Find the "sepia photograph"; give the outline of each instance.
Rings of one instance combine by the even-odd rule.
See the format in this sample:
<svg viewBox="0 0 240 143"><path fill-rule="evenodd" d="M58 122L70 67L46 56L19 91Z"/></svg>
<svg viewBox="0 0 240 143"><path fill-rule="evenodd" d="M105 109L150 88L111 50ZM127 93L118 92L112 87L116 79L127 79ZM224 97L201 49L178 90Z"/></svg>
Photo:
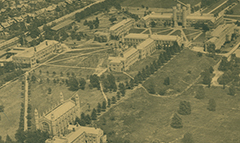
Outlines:
<svg viewBox="0 0 240 143"><path fill-rule="evenodd" d="M0 143L240 143L240 0L0 0Z"/></svg>

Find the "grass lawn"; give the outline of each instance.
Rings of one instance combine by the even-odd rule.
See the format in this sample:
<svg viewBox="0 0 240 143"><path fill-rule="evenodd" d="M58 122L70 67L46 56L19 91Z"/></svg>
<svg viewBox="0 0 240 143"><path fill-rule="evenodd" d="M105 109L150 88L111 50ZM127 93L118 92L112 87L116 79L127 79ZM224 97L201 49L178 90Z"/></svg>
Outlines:
<svg viewBox="0 0 240 143"><path fill-rule="evenodd" d="M233 15L239 15L240 14L239 7L240 9L240 4L237 4L233 9L232 7L233 13Z"/></svg>
<svg viewBox="0 0 240 143"><path fill-rule="evenodd" d="M182 91L190 84L195 81L196 78L200 75L201 71L214 65L218 62L211 58L204 55L202 57L198 57L196 52L194 52L188 49L185 49L179 54L174 58L171 61L155 74L150 77L143 85L147 88L148 88L152 85L156 85L154 86L156 92L159 93L164 91L166 95L167 94L173 94L178 93ZM170 85L167 86L163 84L164 80L167 77L171 78L170 79Z"/></svg>
<svg viewBox="0 0 240 143"><path fill-rule="evenodd" d="M4 108L4 113L1 112L0 114L1 118L0 125L0 136L2 136L2 139L5 140L7 134L12 138L10 139L14 139L14 136L19 124L20 113L21 103L23 99L21 97L21 84L18 80L16 81L15 81L11 84L6 86L1 89L0 90L0 105L2 105L6 108ZM6 117L5 115L6 113Z"/></svg>
<svg viewBox="0 0 240 143"><path fill-rule="evenodd" d="M166 30L169 28L151 28L152 33L155 33ZM170 30L171 29L169 29L169 30Z"/></svg>
<svg viewBox="0 0 240 143"><path fill-rule="evenodd" d="M170 29L168 30L167 30L163 32L159 32L156 34L161 35L166 35L173 31L174 30Z"/></svg>
<svg viewBox="0 0 240 143"><path fill-rule="evenodd" d="M219 0L218 2L214 3L207 8L207 9L202 12L204 13L208 13L209 12L224 2L226 0Z"/></svg>
<svg viewBox="0 0 240 143"><path fill-rule="evenodd" d="M86 58L88 57L86 56L80 56L82 57L78 57L64 60L52 63L50 64L59 65L74 66L75 66L85 59Z"/></svg>
<svg viewBox="0 0 240 143"><path fill-rule="evenodd" d="M186 35L197 32L200 32L200 30L195 29L197 30L187 29L183 29L183 30L185 34Z"/></svg>
<svg viewBox="0 0 240 143"><path fill-rule="evenodd" d="M186 36L188 39L188 40L192 40L194 38L201 33L199 33L198 31L198 33ZM200 36L201 36L201 35L200 34Z"/></svg>
<svg viewBox="0 0 240 143"><path fill-rule="evenodd" d="M169 35L176 35L181 36L181 31L179 30L174 31L172 34Z"/></svg>
<svg viewBox="0 0 240 143"><path fill-rule="evenodd" d="M131 28L133 29L130 29L129 33L140 33L144 31L145 29Z"/></svg>
<svg viewBox="0 0 240 143"><path fill-rule="evenodd" d="M135 142L148 143L157 140L164 142L170 142L172 141L180 143L180 140L176 141L177 138L181 138L185 133L189 132L193 134L194 141L197 143L211 143L209 142L224 143L228 142L235 143L240 142L240 136L239 119L240 115L239 111L239 106L240 97L227 96L227 89L224 90L220 88L205 88L206 95L206 99L199 100L193 97L193 92L197 89L193 87L185 94L181 96L172 98L160 98L147 95L143 89L138 89L124 102L112 108L104 115L100 119L98 126L104 130L108 137L108 140L114 142L122 142L125 140L130 140L130 142ZM178 111L179 102L184 100L189 101L191 104L192 113L189 115L179 115L182 119L184 128L178 129L170 128L171 116ZM207 110L208 101L210 98L214 98L217 104L216 111L212 112ZM102 125L104 117L106 120L106 125ZM232 110L232 108L236 108L237 110Z"/></svg>
<svg viewBox="0 0 240 143"><path fill-rule="evenodd" d="M193 41L194 42L203 42L205 39L205 33L202 33L198 38Z"/></svg>

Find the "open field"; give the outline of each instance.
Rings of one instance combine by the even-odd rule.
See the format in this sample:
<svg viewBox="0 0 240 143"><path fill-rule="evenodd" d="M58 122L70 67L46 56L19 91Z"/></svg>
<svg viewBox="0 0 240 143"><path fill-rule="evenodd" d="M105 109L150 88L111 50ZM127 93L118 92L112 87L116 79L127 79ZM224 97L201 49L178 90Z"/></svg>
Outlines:
<svg viewBox="0 0 240 143"><path fill-rule="evenodd" d="M128 6L137 7L141 7L143 5L149 7L164 8L171 8L171 7L176 5L177 3L176 1L172 0L147 0L149 1L143 0L130 0L132 1L125 0L122 4L122 6ZM200 2L202 0L181 0L181 2L186 3L191 3L189 4L194 5Z"/></svg>
<svg viewBox="0 0 240 143"><path fill-rule="evenodd" d="M5 107L4 112L4 113L0 113L1 118L0 125L0 135L5 141L7 133L12 139L13 139L16 131L19 125L20 111L22 99L21 96L21 83L17 80L18 81L14 81L11 85L8 85L0 89L0 105L2 105ZM6 116L4 115L5 112Z"/></svg>
<svg viewBox="0 0 240 143"><path fill-rule="evenodd" d="M175 31L169 35L173 35L178 36L176 35L181 36L181 31L179 30L177 30Z"/></svg>
<svg viewBox="0 0 240 143"><path fill-rule="evenodd" d="M150 77L143 85L148 89L150 86L155 85L154 89L157 93L164 92L166 93L164 94L174 94L178 93L182 91L190 84L195 81L195 79L199 76L202 71L203 70L210 67L211 66L215 65L217 61L215 61L211 58L204 55L202 57L198 57L196 52L194 52L188 49L185 49L160 70L155 74ZM170 85L167 86L163 84L164 80L167 77L171 78L170 79Z"/></svg>
<svg viewBox="0 0 240 143"><path fill-rule="evenodd" d="M240 6L240 4L237 4L233 9L232 7L233 13L233 15L240 15L240 10L239 12Z"/></svg>
<svg viewBox="0 0 240 143"><path fill-rule="evenodd" d="M130 98L109 110L106 114L101 117L98 126L102 128L107 135L109 141L116 142L122 142L125 140L130 140L130 142L135 142L148 143L157 140L164 142L169 142L173 141L176 143L180 143L180 140L175 139L180 138L186 133L189 132L193 134L193 138L196 143L211 143L209 142L224 143L228 142L237 143L240 141L240 129L238 124L240 115L239 110L239 105L240 97L227 96L227 89L224 90L220 88L205 88L206 98L202 100L199 100L193 97L193 92L197 89L193 87L185 94L181 96L173 98L162 98L149 96L143 89L138 89L132 94ZM177 129L170 127L171 118L172 114L177 113L179 102L184 100L189 101L191 104L192 113L189 115L181 116L183 123L183 128ZM206 109L210 98L214 98L216 102L217 107L215 112L211 112ZM101 124L104 117L106 120L106 125ZM237 110L233 110L234 107ZM114 118L114 120L110 120Z"/></svg>
<svg viewBox="0 0 240 143"><path fill-rule="evenodd" d="M205 39L205 33L202 33L198 38L193 41L194 42L203 42Z"/></svg>

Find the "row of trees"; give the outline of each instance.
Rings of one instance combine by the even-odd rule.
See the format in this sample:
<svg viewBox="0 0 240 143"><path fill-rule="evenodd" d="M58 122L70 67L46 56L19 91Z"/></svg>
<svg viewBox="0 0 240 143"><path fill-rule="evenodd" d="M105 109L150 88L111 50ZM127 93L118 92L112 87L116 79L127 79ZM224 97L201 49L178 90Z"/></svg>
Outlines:
<svg viewBox="0 0 240 143"><path fill-rule="evenodd" d="M148 65L140 71L138 73L134 78L134 85L136 85L142 82L143 81L156 71L165 63L171 59L172 55L173 55L180 52L183 48L181 45L181 47L175 42L172 46L168 47L164 47L165 52L161 53L156 61L153 61L148 67ZM155 92L154 86L150 85L147 88L150 93L154 94ZM165 86L170 84L170 80L168 76L164 81ZM131 84L131 81L130 82Z"/></svg>
<svg viewBox="0 0 240 143"><path fill-rule="evenodd" d="M81 22L79 21L87 17L96 12L103 11L109 11L109 9L113 6L117 9L121 10L119 9L121 9L120 2L124 0L106 0L104 1L99 3L91 6L80 12L75 14L75 17L76 21Z"/></svg>

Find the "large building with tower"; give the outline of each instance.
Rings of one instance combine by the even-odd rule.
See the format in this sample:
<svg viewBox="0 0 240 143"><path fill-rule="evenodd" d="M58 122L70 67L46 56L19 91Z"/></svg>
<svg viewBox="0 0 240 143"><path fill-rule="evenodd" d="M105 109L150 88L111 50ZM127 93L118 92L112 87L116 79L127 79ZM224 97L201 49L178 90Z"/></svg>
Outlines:
<svg viewBox="0 0 240 143"><path fill-rule="evenodd" d="M191 11L191 5L189 4L177 4L177 6L174 6L172 9L172 13L153 13L142 18L147 26L153 21L158 24L163 25L171 25L176 27L177 26L182 26L183 28L193 26L191 25L198 23L196 22L201 22L207 24L211 27L214 27L220 24L221 22L222 24L224 20L222 15L215 16L212 14L203 14L205 13L197 14L192 14Z"/></svg>
<svg viewBox="0 0 240 143"><path fill-rule="evenodd" d="M76 117L80 117L81 112L80 109L80 104L79 97L77 94L75 97L75 103L72 99L66 100L65 101L62 93L60 93L60 103L54 107L49 111L45 113L41 116L38 115L38 111L39 110L35 109L35 118L36 128L41 130L43 131L47 131L52 136L57 136L64 135L68 133L68 128L69 124L73 124L76 118Z"/></svg>

